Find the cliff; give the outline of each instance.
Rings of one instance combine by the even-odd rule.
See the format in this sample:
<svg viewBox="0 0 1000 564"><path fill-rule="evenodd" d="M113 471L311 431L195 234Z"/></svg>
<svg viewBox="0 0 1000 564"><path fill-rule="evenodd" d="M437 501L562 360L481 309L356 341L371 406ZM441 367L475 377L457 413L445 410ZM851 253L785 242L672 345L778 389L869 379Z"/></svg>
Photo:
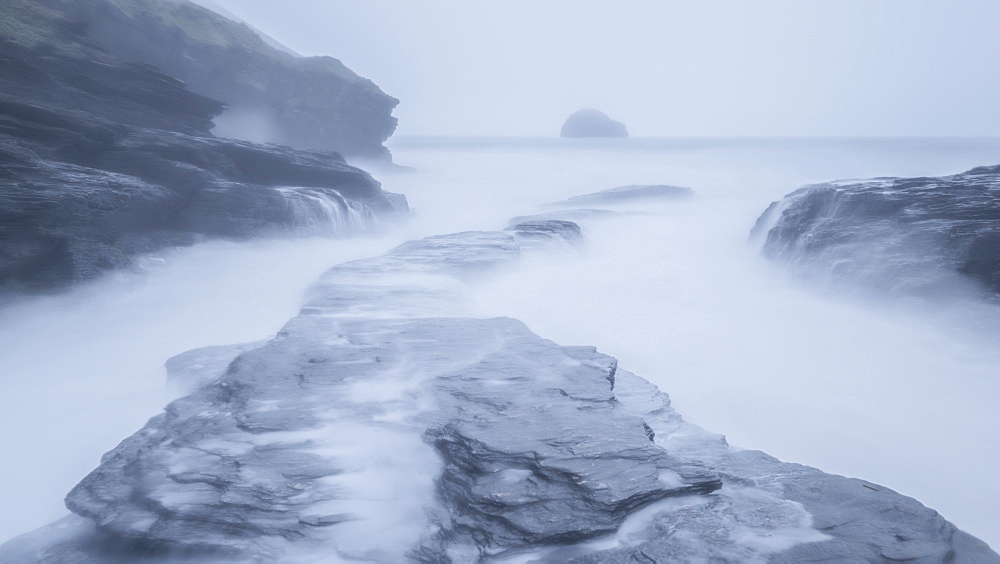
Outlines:
<svg viewBox="0 0 1000 564"><path fill-rule="evenodd" d="M149 64L184 82L191 91L226 104L227 110L218 120L221 136L388 160L389 155L382 143L393 133L397 120L390 114L399 101L381 91L374 83L356 74L333 57L300 57L274 46L248 27L186 0L36 0L40 4L69 17L84 38L116 58Z"/></svg>
<svg viewBox="0 0 1000 564"><path fill-rule="evenodd" d="M406 206L399 197L384 193L377 182L365 172L347 165L339 154L300 150L215 138L210 132L212 118L225 109L221 103L188 91L183 83L149 65L121 59L98 47L86 33L87 26L75 16L34 1L10 0L0 5L0 289L36 290L57 288L96 276L109 269L130 266L142 254L168 246L189 244L208 237L244 238L263 234L328 231L345 233L370 223L375 215Z"/></svg>

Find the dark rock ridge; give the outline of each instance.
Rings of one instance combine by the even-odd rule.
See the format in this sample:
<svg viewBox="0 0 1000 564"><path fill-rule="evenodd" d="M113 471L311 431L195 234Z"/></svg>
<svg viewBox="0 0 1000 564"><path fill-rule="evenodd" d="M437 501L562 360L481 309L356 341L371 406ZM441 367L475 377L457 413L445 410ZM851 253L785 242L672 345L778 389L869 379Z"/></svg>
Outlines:
<svg viewBox="0 0 1000 564"><path fill-rule="evenodd" d="M186 0L27 0L65 16L85 38L116 58L149 64L184 82L192 92L223 102L230 108L218 120L221 136L389 160L389 152L382 144L395 130L396 120L391 114L398 100L382 92L373 82L359 76L333 57L300 57L271 45L253 29ZM25 0L9 0L18 5Z"/></svg>
<svg viewBox="0 0 1000 564"><path fill-rule="evenodd" d="M202 387L175 402L112 451L66 498L74 516L5 544L0 550L2 562L162 561L180 557L218 561L280 561L357 560L373 562L577 561L583 562L908 560L998 562L999 556L919 503L885 488L777 461L759 452L730 449L723 439L684 422L654 385L618 368L616 360L589 347L565 347L541 338L515 319L469 317L465 285L538 249L521 245L540 231L577 237L567 222L556 221L505 232L465 232L406 243L381 257L350 262L331 269L308 291L305 306L271 341L225 350L215 347L186 354L171 363L187 379L203 364ZM236 356L224 371L219 360L227 354Z"/></svg>
<svg viewBox="0 0 1000 564"><path fill-rule="evenodd" d="M753 235L764 239L763 251L767 256L803 266L812 274L837 280L849 280L882 290L913 295L965 289L995 299L1000 295L1000 166L976 168L960 174L936 178L882 178L833 182L805 187L772 204L759 219Z"/></svg>
<svg viewBox="0 0 1000 564"><path fill-rule="evenodd" d="M107 270L131 265L139 255L172 245L189 244L206 237L242 238L272 233L344 234L369 227L376 214L406 208L403 198L383 192L378 183L365 172L346 165L341 155L219 139L210 135L211 118L223 108L219 103L186 90L183 84L147 65L123 61L93 46L81 31L79 22L42 4L12 0L1 5L2 25L0 37L0 289L51 289L94 277Z"/></svg>
<svg viewBox="0 0 1000 564"><path fill-rule="evenodd" d="M561 128L561 137L566 138L624 138L629 136L625 124L614 120L599 110L587 108L579 110L568 117Z"/></svg>
<svg viewBox="0 0 1000 564"><path fill-rule="evenodd" d="M668 185L628 185L592 193L574 196L562 201L548 204L555 207L570 207L620 204L667 199L683 199L692 197L695 193L691 188Z"/></svg>

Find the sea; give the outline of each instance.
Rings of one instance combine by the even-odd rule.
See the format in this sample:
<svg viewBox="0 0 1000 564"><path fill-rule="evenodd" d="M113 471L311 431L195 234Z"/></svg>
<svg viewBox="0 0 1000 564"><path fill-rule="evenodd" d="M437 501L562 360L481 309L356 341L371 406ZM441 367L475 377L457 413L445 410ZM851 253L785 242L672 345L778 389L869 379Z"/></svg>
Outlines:
<svg viewBox="0 0 1000 564"><path fill-rule="evenodd" d="M940 176L1000 162L1000 138L642 138L595 140L546 138L398 137L389 142L396 167L360 162L390 191L405 194L412 210L407 220L389 221L346 238L309 237L210 242L144 257L137 269L112 274L59 295L24 298L0 308L0 447L5 459L0 476L0 542L65 516L62 498L112 448L181 393L166 382L164 360L192 348L255 341L273 336L298 309L305 288L337 263L379 254L410 239L462 231L504 229L512 218L553 211L565 198L626 185L665 184L692 188L690 199L635 202L608 207L617 214L580 221L584 239L578 247L527 257L516 266L469 283L472 315L517 317L539 335L563 345L592 345L670 394L674 406L688 421L725 436L733 447L762 450L778 458L877 483L923 502L964 530L1000 548L1000 479L1000 409L1000 307L943 296L920 300L816 283L790 266L766 260L750 231L768 204L805 185L849 178Z"/></svg>

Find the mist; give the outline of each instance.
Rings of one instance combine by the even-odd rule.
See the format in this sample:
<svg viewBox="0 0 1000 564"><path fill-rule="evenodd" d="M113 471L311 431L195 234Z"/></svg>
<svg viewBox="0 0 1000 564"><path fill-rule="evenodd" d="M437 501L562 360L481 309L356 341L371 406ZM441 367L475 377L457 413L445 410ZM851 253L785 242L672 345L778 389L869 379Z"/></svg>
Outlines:
<svg viewBox="0 0 1000 564"><path fill-rule="evenodd" d="M234 344L269 338L298 310L303 289L334 263L383 252L388 242L377 239L282 239L251 243L215 242L147 257L144 269L115 274L62 295L25 299L0 309L0 372L6 376L4 392L0 398L0 423L8 430L1 439L8 462L3 468L0 507L20 509L0 512L0 538L6 539L44 525L67 514L62 497L99 463L100 456L140 427L179 394L177 389L168 385L164 363L170 357L201 346Z"/></svg>
<svg viewBox="0 0 1000 564"><path fill-rule="evenodd" d="M824 0L805 2L790 0L679 2L631 0L614 4L575 1L470 3L452 0L355 2L342 0L291 0L281 3L214 0L219 5L304 55L333 55L401 101L396 113L401 135L555 135L566 116L582 107L595 107L624 122L636 136L797 136L995 135L1000 126L994 103L1000 95L1000 80L988 70L1000 65L1000 46L992 39L1000 22L1000 6L990 0L961 0L944 3L928 0Z"/></svg>
<svg viewBox="0 0 1000 564"><path fill-rule="evenodd" d="M192 348L255 341L272 336L297 311L304 289L335 263L382 253L402 241L434 234L502 229L513 216L550 211L549 202L620 185L666 183L693 188L694 198L620 207L615 218L581 221L585 242L577 248L523 260L518 267L473 282L464 315L517 317L540 335L566 345L593 345L670 394L678 411L693 423L723 434L737 447L760 449L782 459L880 483L937 509L963 529L997 545L1000 540L994 517L1000 487L988 481L955 480L956 469L996 467L1000 453L992 436L1000 420L992 403L1000 387L995 377L1000 336L996 306L946 297L930 302L897 298L875 301L865 294L815 286L786 268L767 263L747 235L766 205L805 183L878 174L935 175L963 170L994 157L1000 141L973 139L801 140L535 140L402 138L391 144L397 161L416 167L416 172L379 172L384 188L407 194L414 214L410 221L358 239L280 239L241 243L209 243L148 258L143 269L114 275L59 296L31 298L6 308L0 318L0 371L13 376L3 397L2 424L19 432L6 434L3 447L18 464L4 467L0 505L25 509L0 523L4 539L65 515L61 496L96 465L101 454L138 428L178 393L165 384L164 360Z"/></svg>
<svg viewBox="0 0 1000 564"><path fill-rule="evenodd" d="M514 318L558 345L593 346L671 396L672 405L687 421L725 436L731 445L880 485L913 497L992 546L1000 546L1000 483L987 477L999 465L1000 303L984 299L972 281L949 279L918 294L893 286L890 268L851 280L765 258L751 231L769 205L804 185L848 178L941 176L999 161L1000 81L991 70L1000 65L1000 4L987 0L883 0L653 2L636 0L608 6L588 2L504 3L307 0L267 2L200 0L280 40L287 52L334 56L399 100L397 134L375 152L347 159L409 202L406 220L379 224L379 212L330 188L275 186L296 222L245 241L213 241L141 255L133 268L112 272L55 295L17 295L0 304L0 372L6 379L0 401L0 445L9 461L0 471L0 508L0 543L68 516L63 497L115 446L195 386L167 380L166 361L198 347L269 341L301 310L315 284L335 265L380 255L410 240L469 231L502 231L512 218L552 212L566 198L634 184L690 187L694 197L595 205L606 213L581 216L582 242L522 253L516 262L465 278L374 270L372 288L413 285L433 297L425 302L406 293L375 302L373 318ZM323 558L393 562L410 557L444 503L436 490L442 459L416 419L434 409L419 363L401 364L349 389L352 408L309 431L263 437L263 441L300 440L342 468L317 480L338 491L294 526L318 528ZM263 143L279 141L280 114L237 105L214 118L213 135ZM557 139L565 116L584 107L598 108L628 126L632 139ZM571 551L615 547L647 533L659 511L703 503L682 495L631 513L618 532L568 547ZM775 546L826 540L802 504L789 501L800 520ZM291 561L319 561L313 545L275 538ZM541 553L515 546L510 561L527 561ZM231 349L216 350L221 368ZM525 477L508 467L511 481Z"/></svg>

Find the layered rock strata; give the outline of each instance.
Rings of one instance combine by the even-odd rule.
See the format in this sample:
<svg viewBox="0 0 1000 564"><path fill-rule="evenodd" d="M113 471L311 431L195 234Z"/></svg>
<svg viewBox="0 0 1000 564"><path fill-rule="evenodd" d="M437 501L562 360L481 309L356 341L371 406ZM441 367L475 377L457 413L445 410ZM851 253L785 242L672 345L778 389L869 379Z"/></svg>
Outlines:
<svg viewBox="0 0 1000 564"><path fill-rule="evenodd" d="M75 516L0 547L0 558L7 562L205 559L221 561L511 562L596 562L702 560L739 561L899 560L999 562L999 556L915 501L878 486L780 462L759 452L731 449L723 439L684 422L654 385L618 368L616 360L589 347L565 347L541 338L513 318L471 318L465 302L467 284L515 262L522 253L545 252L538 239L572 242L579 228L568 221L538 221L503 232L466 232L409 242L380 257L350 262L331 269L308 292L304 308L271 341L234 348L194 351L171 363L189 380L199 364L205 368L201 385L116 448L66 498ZM223 372L220 357L236 355Z"/></svg>
<svg viewBox="0 0 1000 564"><path fill-rule="evenodd" d="M211 118L224 109L220 103L188 91L182 83L147 65L124 61L92 45L77 20L39 3L12 1L0 7L3 18L0 36L0 290L47 290L95 277L110 269L132 266L138 256L167 246L189 244L207 237L243 238L274 233L342 234L370 227L375 215L405 209L405 199L384 192L370 174L347 165L341 155L213 138Z"/></svg>
<svg viewBox="0 0 1000 564"><path fill-rule="evenodd" d="M855 282L884 291L913 295L967 292L988 296L995 300L1000 296L1000 166L978 168L956 175L934 178L882 178L833 182L805 187L772 204L757 222L753 234L763 240L763 251L767 256L801 266L812 275L824 279Z"/></svg>

